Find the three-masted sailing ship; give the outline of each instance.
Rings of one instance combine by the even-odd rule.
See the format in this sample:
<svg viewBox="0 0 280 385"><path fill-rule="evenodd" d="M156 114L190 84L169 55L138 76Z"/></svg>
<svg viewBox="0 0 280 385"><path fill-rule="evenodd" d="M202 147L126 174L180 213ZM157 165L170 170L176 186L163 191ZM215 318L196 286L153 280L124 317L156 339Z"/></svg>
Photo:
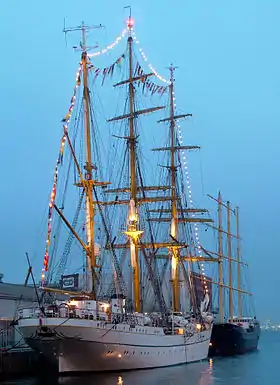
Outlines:
<svg viewBox="0 0 280 385"><path fill-rule="evenodd" d="M244 296L250 299L252 297L252 293L245 291L241 284L242 280L242 272L241 268L248 265L241 259L241 249L240 245L241 241L239 225L239 206L232 209L229 200L224 204L220 191L217 199L209 195L209 197L217 202L218 206L218 227L214 229L218 230L218 254L220 258L219 267L218 297L219 307L218 318L214 321L209 352L209 356L228 356L246 353L257 349L260 335L260 325L255 315L255 310L250 308L247 301L242 301ZM222 208L226 209L227 225L226 231L222 226ZM236 234L232 231L231 218L233 214L236 220ZM232 237L236 242L236 255L233 255L232 248ZM224 254L223 239L223 235L226 235L227 252ZM237 275L237 286L234 285L234 279ZM237 274L233 266L237 264ZM235 301L236 296L233 294L237 294L237 301ZM234 316L234 310L238 312ZM228 276L226 280L226 272ZM228 298L225 297L228 293Z"/></svg>
<svg viewBox="0 0 280 385"><path fill-rule="evenodd" d="M153 368L187 363L205 359L208 354L213 317L208 311L209 300L207 292L201 304L197 299L187 266L199 261L189 234L192 222L200 222L193 218L193 214L206 211L185 207L180 190L178 155L182 149L188 150L196 147L179 145L177 140L176 121L190 114L176 115L174 109L174 67L170 68L171 77L167 89L169 93L169 116L161 120L169 126L168 145L154 150L165 153L168 164L162 166L167 184L154 186L145 185L140 153L141 137L137 131L139 116L161 110L165 107L137 108L137 85L143 85L154 73L146 74L137 67L133 52L133 23L130 16L127 25L127 50L125 56L128 60L128 77L114 85L128 89L124 115L113 117L109 122L121 123L122 134L116 135L114 139L123 143L125 158L121 159L118 151L119 160L110 165L110 154L107 159L113 175L118 176L119 184L111 189L110 183L100 181L102 168L97 168L92 159L98 161L99 142L95 131L92 101L95 91L89 88L89 74L93 66L88 55L85 36L87 28L83 23L78 29L82 30L81 57L80 67L77 77L77 85L83 88L81 113L84 136L82 142L86 150L77 155L79 144L76 133L68 131L68 123L64 125L62 148L67 147L75 170L75 185L78 190L78 209L72 222L67 219L65 202L56 196L58 171L56 167L54 187L49 208L48 235L54 227L53 214L66 226L70 235L64 241L67 253L74 241L82 248L79 253L86 257L86 265L84 269L84 288L79 291L60 290L65 298L58 300L56 296L59 290L51 284L51 271L66 265L66 260L57 265L51 264L50 235L47 240L42 287L43 295L35 308L20 309L18 326L26 341L36 351L41 352L51 361L57 363L60 372L124 370ZM170 276L167 280L168 288L164 291L162 267L166 273L169 265ZM84 226L79 226L79 214L84 201L85 205ZM100 245L101 241L100 232L104 235L105 242ZM55 234L54 249L59 235ZM113 193L116 199L108 199ZM171 302L168 296L172 291ZM123 171L118 174L117 167ZM60 153L59 166L62 161ZM69 121L69 113L65 120Z"/></svg>

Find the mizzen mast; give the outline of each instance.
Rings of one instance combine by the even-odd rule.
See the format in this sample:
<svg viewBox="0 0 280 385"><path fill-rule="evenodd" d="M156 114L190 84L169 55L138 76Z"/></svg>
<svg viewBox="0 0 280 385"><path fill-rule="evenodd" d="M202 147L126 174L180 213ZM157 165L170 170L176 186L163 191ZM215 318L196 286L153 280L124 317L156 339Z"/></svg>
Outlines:
<svg viewBox="0 0 280 385"><path fill-rule="evenodd" d="M192 222L191 218L178 217L178 209L177 205L179 197L178 198L176 190L177 170L178 166L176 166L176 152L182 150L200 149L198 146L176 146L176 120L190 116L192 115L190 114L175 115L174 96L174 72L176 68L172 64L169 68L170 72L169 95L169 107L170 117L161 120L158 122L169 122L170 141L169 147L157 148L152 150L157 151L170 151L170 163L168 167L170 172L171 198L171 222L170 235L173 241L169 249L171 253L171 279L173 295L173 311L177 312L180 311L180 283L179 279L181 258L179 249L182 247L178 240L178 222ZM158 218L157 221L161 222L167 218ZM194 210L197 212L200 210Z"/></svg>

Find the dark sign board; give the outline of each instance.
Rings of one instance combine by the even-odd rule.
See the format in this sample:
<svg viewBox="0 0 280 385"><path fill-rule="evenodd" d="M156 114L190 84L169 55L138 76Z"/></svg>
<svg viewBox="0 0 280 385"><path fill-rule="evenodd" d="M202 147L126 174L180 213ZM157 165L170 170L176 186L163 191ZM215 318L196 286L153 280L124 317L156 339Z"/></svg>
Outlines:
<svg viewBox="0 0 280 385"><path fill-rule="evenodd" d="M70 275L63 275L61 281L62 290L63 289L77 289L78 287L79 274L74 274Z"/></svg>

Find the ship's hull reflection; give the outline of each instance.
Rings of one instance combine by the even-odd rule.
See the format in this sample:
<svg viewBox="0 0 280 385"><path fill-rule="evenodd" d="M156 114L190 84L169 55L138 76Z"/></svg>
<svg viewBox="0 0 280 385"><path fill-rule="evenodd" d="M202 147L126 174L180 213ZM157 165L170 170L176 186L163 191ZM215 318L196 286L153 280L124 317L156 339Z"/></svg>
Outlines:
<svg viewBox="0 0 280 385"><path fill-rule="evenodd" d="M212 369L213 361L210 359L207 363L207 361L184 365L155 369L131 371L121 373L91 374L86 374L68 377L60 377L58 381L60 385L80 385L81 381L85 385L155 385L204 385L213 385Z"/></svg>

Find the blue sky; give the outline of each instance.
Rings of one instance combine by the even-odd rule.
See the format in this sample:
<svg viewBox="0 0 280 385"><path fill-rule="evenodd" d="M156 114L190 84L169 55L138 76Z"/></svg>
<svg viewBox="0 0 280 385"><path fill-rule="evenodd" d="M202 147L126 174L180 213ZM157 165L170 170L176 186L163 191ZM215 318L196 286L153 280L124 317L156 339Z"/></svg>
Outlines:
<svg viewBox="0 0 280 385"><path fill-rule="evenodd" d="M280 96L279 16L280 4L277 0L193 1L143 1L130 0L133 16L136 20L135 31L149 60L160 73L167 77L167 67L171 61L179 67L176 77L176 94L179 108L193 114L193 118L185 131L194 143L203 146L199 158L203 178L194 165L192 176L195 186L199 186L202 178L204 192L216 195L220 188L225 198L240 206L243 254L250 264L251 285L255 293L255 300L259 316L279 320L280 304L274 299L278 289L280 263L278 253L280 207L279 202L279 120L278 115ZM36 250L39 238L45 235L43 214L47 206L61 129L60 121L69 105L78 58L70 47L79 41L78 35L69 37L67 49L62 31L65 16L67 25L76 26L83 20L89 24L104 24L107 28L90 34L91 43L99 42L100 47L112 41L123 28L127 13L122 7L129 4L123 1L51 1L46 2L12 0L1 4L0 26L2 57L0 65L1 73L0 159L2 179L0 195L1 231L0 239L1 251L0 269L8 281L22 282L26 271L25 251L38 252L39 256L34 263L38 270L43 262L43 251Z"/></svg>

